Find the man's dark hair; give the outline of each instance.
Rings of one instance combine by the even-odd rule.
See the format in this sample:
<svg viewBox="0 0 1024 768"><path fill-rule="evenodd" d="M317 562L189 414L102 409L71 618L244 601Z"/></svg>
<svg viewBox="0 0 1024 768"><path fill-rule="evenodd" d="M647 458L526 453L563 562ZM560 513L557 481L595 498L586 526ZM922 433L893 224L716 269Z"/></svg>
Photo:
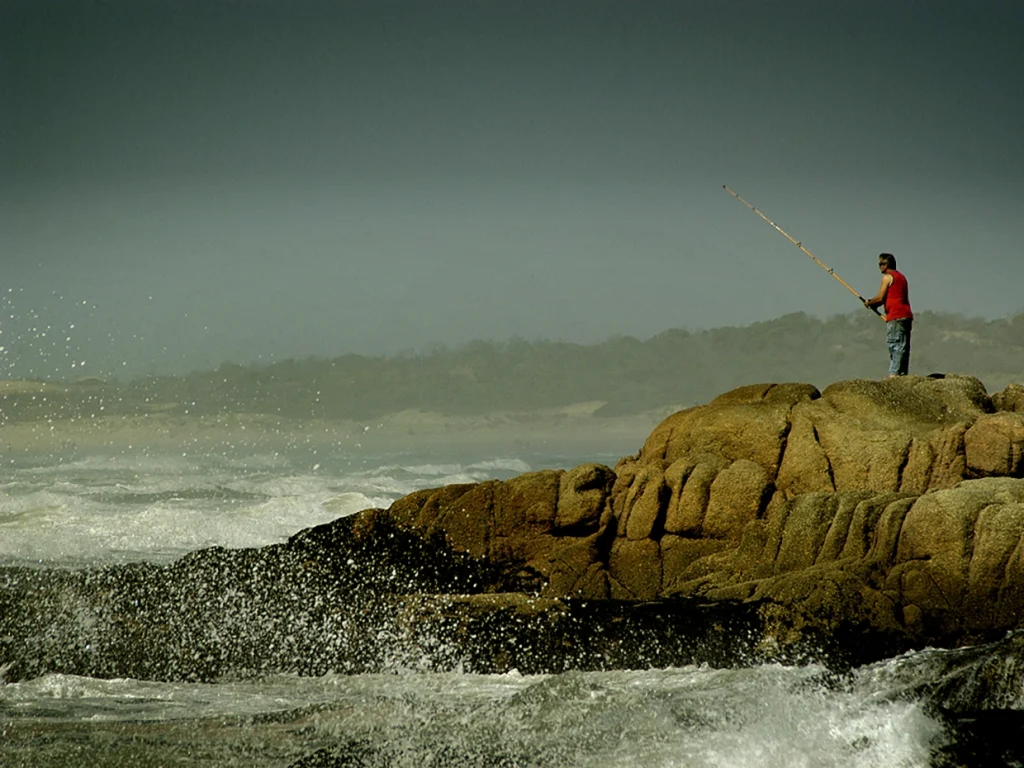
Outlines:
<svg viewBox="0 0 1024 768"><path fill-rule="evenodd" d="M880 253L879 256L879 262L886 262L887 268L892 269L896 269L896 259L894 255L889 253Z"/></svg>

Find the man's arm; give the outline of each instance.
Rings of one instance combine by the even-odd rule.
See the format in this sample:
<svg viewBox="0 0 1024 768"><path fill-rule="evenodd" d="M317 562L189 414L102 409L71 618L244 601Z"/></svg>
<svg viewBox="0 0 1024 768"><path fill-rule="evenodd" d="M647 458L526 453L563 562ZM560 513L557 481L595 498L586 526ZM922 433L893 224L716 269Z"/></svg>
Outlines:
<svg viewBox="0 0 1024 768"><path fill-rule="evenodd" d="M865 300L865 306L872 308L884 305L888 287L892 284L893 280L891 275L885 274L882 278L880 287L878 293L872 298Z"/></svg>

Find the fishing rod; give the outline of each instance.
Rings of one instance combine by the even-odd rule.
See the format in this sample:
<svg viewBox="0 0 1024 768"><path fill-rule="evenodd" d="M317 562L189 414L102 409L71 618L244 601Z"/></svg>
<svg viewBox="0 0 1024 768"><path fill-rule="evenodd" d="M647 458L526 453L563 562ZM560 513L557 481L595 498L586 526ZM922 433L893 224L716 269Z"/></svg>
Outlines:
<svg viewBox="0 0 1024 768"><path fill-rule="evenodd" d="M862 304L867 300L861 295L830 268L822 262L799 242L787 233L758 209L741 197L727 186L723 185L725 190L755 213L826 271L860 300ZM877 307L868 307L878 316L884 319Z"/></svg>

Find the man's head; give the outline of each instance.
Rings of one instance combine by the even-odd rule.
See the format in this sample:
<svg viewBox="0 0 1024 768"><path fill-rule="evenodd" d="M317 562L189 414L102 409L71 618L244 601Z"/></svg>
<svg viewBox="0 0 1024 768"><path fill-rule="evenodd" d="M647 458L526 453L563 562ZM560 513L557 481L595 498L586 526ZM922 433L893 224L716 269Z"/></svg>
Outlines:
<svg viewBox="0 0 1024 768"><path fill-rule="evenodd" d="M878 259L878 263L880 271L885 272L889 269L896 269L896 260L894 255L889 253L880 253Z"/></svg>

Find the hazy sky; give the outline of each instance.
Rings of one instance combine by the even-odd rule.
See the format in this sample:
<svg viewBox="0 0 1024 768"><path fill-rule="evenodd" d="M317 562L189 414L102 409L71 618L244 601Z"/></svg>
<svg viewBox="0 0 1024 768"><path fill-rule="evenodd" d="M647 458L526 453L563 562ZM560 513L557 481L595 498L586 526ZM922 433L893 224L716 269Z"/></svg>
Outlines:
<svg viewBox="0 0 1024 768"><path fill-rule="evenodd" d="M187 370L221 363L349 353L383 354L513 336L595 342L620 333L646 338L666 329L743 325L800 310L822 317L859 310L856 298L721 188L725 183L766 213L866 296L878 290L877 252L892 251L910 280L913 307L993 318L1024 311L1024 8L1019 0L674 1L450 0L331 2L292 0L0 0L0 376Z"/></svg>

